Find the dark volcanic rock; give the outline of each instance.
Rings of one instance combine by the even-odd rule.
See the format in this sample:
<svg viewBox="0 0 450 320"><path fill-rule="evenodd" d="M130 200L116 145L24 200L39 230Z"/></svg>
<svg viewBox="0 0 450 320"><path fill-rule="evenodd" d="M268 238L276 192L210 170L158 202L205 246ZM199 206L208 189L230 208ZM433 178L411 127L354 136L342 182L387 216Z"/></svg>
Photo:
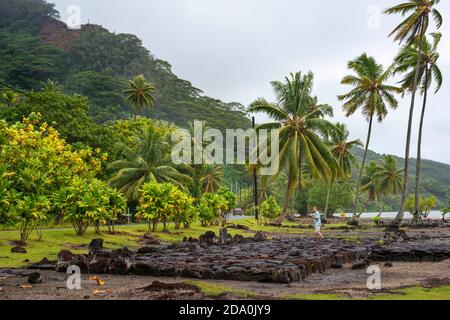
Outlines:
<svg viewBox="0 0 450 320"><path fill-rule="evenodd" d="M42 282L41 274L37 272L32 272L28 277L28 283L33 284L41 284Z"/></svg>
<svg viewBox="0 0 450 320"><path fill-rule="evenodd" d="M27 252L27 250L23 247L15 247L11 248L11 253L13 253L26 254Z"/></svg>
<svg viewBox="0 0 450 320"><path fill-rule="evenodd" d="M93 239L89 245L88 247L90 252L97 252L102 250L103 248L103 239Z"/></svg>

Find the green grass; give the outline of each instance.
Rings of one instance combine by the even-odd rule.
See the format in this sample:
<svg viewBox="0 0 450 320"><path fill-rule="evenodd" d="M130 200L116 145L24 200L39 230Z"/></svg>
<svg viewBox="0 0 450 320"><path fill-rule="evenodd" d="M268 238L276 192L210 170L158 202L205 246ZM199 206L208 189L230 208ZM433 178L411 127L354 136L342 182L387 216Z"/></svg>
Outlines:
<svg viewBox="0 0 450 320"><path fill-rule="evenodd" d="M433 288L414 287L403 289L396 290L389 294L375 295L363 299L359 298L355 298L355 300L426 300L450 300L450 286L445 286L441 287ZM351 299L343 295L337 294L293 294L285 297L285 299L300 300L348 300Z"/></svg>
<svg viewBox="0 0 450 320"><path fill-rule="evenodd" d="M90 228L85 236L81 237L76 235L73 229L69 228L55 229L47 229L43 230L43 239L39 242L35 231L31 236L26 245L27 254L18 254L10 252L12 246L9 242L21 239L18 230L0 231L0 268L8 268L21 267L27 264L26 259L35 262L42 260L45 257L51 260L56 259L57 255L61 249L66 249L76 253L87 253L87 249L78 247L84 245L88 245L92 239L99 238L104 239L104 244L105 248L110 249L125 247L132 249L137 247L141 237L149 230L147 225L134 225L130 226L120 226L116 227L117 235L110 235L105 232L100 235L95 234L94 229ZM197 238L210 229L218 234L219 227L202 227L199 223L194 223L190 229L184 229L176 230L172 227L168 233L158 232L153 233L156 237L165 242L181 242L184 237L192 237ZM230 234L240 234L244 236L251 236L252 233L240 230L230 230Z"/></svg>
<svg viewBox="0 0 450 320"><path fill-rule="evenodd" d="M346 300L348 299L343 296L338 294L293 294L286 296L285 299L290 300Z"/></svg>
<svg viewBox="0 0 450 320"><path fill-rule="evenodd" d="M374 296L368 299L373 300L450 300L450 286L442 286L444 287L430 288L415 287L404 289L399 290L393 294Z"/></svg>
<svg viewBox="0 0 450 320"><path fill-rule="evenodd" d="M212 283L201 281L193 280L189 280L184 282L187 284L197 286L201 291L204 294L211 297L216 297L223 294L229 293L237 296L244 297L253 297L257 295L252 292L248 291L231 288L214 283Z"/></svg>

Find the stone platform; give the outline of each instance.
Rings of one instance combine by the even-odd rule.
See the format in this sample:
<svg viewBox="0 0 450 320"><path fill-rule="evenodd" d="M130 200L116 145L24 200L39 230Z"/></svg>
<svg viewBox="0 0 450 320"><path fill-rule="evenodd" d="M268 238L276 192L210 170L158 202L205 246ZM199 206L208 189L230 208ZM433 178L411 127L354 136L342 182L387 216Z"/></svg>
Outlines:
<svg viewBox="0 0 450 320"><path fill-rule="evenodd" d="M76 264L86 273L110 274L127 274L172 277L177 277L264 282L287 283L300 281L312 273L323 272L330 268L340 268L343 264L355 262L367 259L369 253L367 249L342 240L331 239L320 242L314 239L301 238L297 239L280 239L261 242L243 243L227 245L209 245L202 243L185 243L169 246L155 246L139 251L147 253L135 253L125 249L108 252L101 251L87 255L75 255L63 250L58 256L57 271L64 271L69 265Z"/></svg>

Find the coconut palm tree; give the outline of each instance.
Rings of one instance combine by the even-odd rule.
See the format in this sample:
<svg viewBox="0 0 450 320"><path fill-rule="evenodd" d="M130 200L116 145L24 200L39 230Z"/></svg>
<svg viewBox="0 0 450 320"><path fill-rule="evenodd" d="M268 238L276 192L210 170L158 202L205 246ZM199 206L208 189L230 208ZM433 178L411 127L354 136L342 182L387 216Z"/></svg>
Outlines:
<svg viewBox="0 0 450 320"><path fill-rule="evenodd" d="M424 37L423 41L422 56L420 59L419 80L421 92L423 95L423 101L419 129L419 134L417 152L415 190L415 206L414 215L416 220L420 218L419 205L419 192L422 148L423 126L427 102L428 90L433 82L436 84L435 94L441 89L442 81L442 74L437 63L439 56L437 48L442 36L440 33L432 33L433 42L431 43ZM414 80L416 72L416 63L419 53L419 42L417 38L413 45L404 47L395 60L395 68L394 73L406 73L405 77L402 81L402 85L405 91L412 92L414 87Z"/></svg>
<svg viewBox="0 0 450 320"><path fill-rule="evenodd" d="M376 161L370 161L364 168L364 174L361 179L361 188L360 186L361 193L367 193L367 199L364 205L357 216L359 218L365 210L366 211L370 202L377 201L379 198L381 193L380 192L377 174L378 167Z"/></svg>
<svg viewBox="0 0 450 320"><path fill-rule="evenodd" d="M285 82L274 81L272 85L277 101L272 103L263 98L259 98L250 105L248 112L262 112L267 114L274 122L261 125L257 128L280 129L280 172L287 168L288 174L285 201L283 212L277 222L280 223L286 217L293 190L299 183L299 178L302 168L301 159L305 159L308 168L312 175L317 176L330 177L337 168L337 162L323 139L335 126L329 121L318 116L319 112L315 109L311 111L311 93L313 85L313 74L309 73L304 76L299 72L286 77Z"/></svg>
<svg viewBox="0 0 450 320"><path fill-rule="evenodd" d="M422 55L424 35L426 34L430 21L430 13L438 29L442 24L442 15L434 8L441 0L409 0L406 2L385 10L386 14L400 14L403 16L408 15L406 19L399 24L389 35L394 37L394 41L399 41L400 43L406 39L408 45L412 45L417 38L419 43L418 47L419 51L417 57L416 66L413 84L411 92L411 103L410 105L405 153L404 176L402 198L400 207L395 224L399 226L403 219L407 197L409 177L409 164L410 150L412 127L416 93L419 82L419 75Z"/></svg>
<svg viewBox="0 0 450 320"><path fill-rule="evenodd" d="M125 102L130 103L132 110L134 118L136 121L137 114L141 113L144 109L153 106L154 96L156 90L152 83L147 82L143 75L140 75L131 80L128 81L128 89L123 91L123 93L125 96Z"/></svg>
<svg viewBox="0 0 450 320"><path fill-rule="evenodd" d="M220 188L223 184L224 172L223 172L221 167L220 166L216 166L210 165L211 166L206 166L204 174L201 180L203 187L203 191L206 193L211 193L215 194Z"/></svg>
<svg viewBox="0 0 450 320"><path fill-rule="evenodd" d="M336 178L350 176L352 172L352 166L356 166L358 161L352 151L353 148L358 146L362 147L363 145L360 139L348 141L349 133L344 123L336 123L336 129L330 135L330 139L329 143L331 152L338 161L338 166L339 170L337 174L332 176L330 180L327 194L324 212L324 216L326 217L328 213L329 201L334 182Z"/></svg>
<svg viewBox="0 0 450 320"><path fill-rule="evenodd" d="M44 92L60 92L63 90L63 86L57 81L54 81L50 79L49 79L45 82L41 82L41 91Z"/></svg>
<svg viewBox="0 0 450 320"><path fill-rule="evenodd" d="M109 182L110 185L116 188L125 195L129 202L134 201L139 201L141 194L141 188L145 183L150 181L159 182L169 182L183 188L186 184L192 183L190 177L181 173L175 168L170 160L170 146L166 141L166 137L154 129L148 129L140 140L140 149L138 153L129 150L133 157L132 161L126 160L120 160L113 162L110 166L110 170L114 173Z"/></svg>
<svg viewBox="0 0 450 320"><path fill-rule="evenodd" d="M4 102L5 103L7 107L11 107L15 106L19 104L21 99L21 95L18 93L14 91L10 90L5 90L7 91L0 92L0 102Z"/></svg>
<svg viewBox="0 0 450 320"><path fill-rule="evenodd" d="M377 63L375 58L371 57L364 53L354 60L348 63L348 68L356 73L353 75L348 75L342 79L341 84L350 85L354 87L351 91L346 94L338 96L339 100L344 101L343 109L348 117L353 114L359 109L369 122L367 137L363 159L357 181L355 191L354 218L356 218L358 206L361 181L367 158L367 155L370 142L374 117L381 123L388 113L388 107L395 109L399 106L394 94L403 92L401 88L386 84L392 73L390 69L384 70L383 66Z"/></svg>
<svg viewBox="0 0 450 320"><path fill-rule="evenodd" d="M400 193L402 187L403 181L403 170L398 168L396 159L392 156L388 155L382 159L380 164L377 167L375 171L375 177L377 181L380 196L396 195L396 194Z"/></svg>

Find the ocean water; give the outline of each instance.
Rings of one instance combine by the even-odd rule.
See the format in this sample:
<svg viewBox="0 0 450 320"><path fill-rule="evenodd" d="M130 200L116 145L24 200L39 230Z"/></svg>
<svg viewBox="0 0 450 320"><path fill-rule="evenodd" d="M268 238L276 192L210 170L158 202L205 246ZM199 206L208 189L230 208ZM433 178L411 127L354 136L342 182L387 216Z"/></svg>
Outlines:
<svg viewBox="0 0 450 320"><path fill-rule="evenodd" d="M441 220L442 218L442 213L439 211L432 211L428 217L430 219L437 220ZM397 212L385 212L380 216L383 218L394 218L397 216ZM378 215L380 213L378 212L368 212L362 214L361 218L371 218ZM405 212L404 218L407 219L411 219L412 217L411 213ZM352 215L351 213L347 213L345 217L351 217ZM339 213L334 215L336 217L340 217ZM446 217L446 218L450 218L450 214L449 213Z"/></svg>

